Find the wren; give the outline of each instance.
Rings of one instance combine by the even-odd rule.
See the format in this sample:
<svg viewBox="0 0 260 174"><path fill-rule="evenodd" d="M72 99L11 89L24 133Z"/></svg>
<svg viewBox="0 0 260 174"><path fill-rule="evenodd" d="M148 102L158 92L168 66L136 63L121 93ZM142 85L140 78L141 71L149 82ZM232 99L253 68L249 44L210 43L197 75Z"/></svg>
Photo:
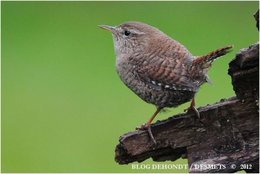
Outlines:
<svg viewBox="0 0 260 174"><path fill-rule="evenodd" d="M213 61L217 58L224 55L229 52L232 46L228 46L215 50L204 56L194 56L181 44L168 36L156 28L144 23L138 22L128 22L115 26L100 25L100 27L109 31L112 33L116 58L116 70L124 84L142 99L148 103L154 104L157 108L156 112L152 116L142 128L148 129L150 131L150 125L157 114L165 107L175 107L191 100L192 100L191 105L188 111L194 111L199 118L199 113L195 107L195 102L194 97L202 84L209 81L207 73ZM151 132L149 132L150 136L154 140Z"/></svg>

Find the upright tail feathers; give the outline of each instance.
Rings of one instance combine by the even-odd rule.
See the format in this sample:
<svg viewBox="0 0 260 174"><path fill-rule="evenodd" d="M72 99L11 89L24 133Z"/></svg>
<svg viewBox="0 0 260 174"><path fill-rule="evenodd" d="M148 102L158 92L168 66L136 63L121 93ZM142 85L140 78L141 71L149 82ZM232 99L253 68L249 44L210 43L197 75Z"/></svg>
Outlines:
<svg viewBox="0 0 260 174"><path fill-rule="evenodd" d="M209 53L206 55L197 57L197 58L193 60L192 65L193 63L193 66L202 68L203 69L210 67L212 62L217 58L222 56L230 52L232 47L234 46L227 46L222 48L221 48L213 51Z"/></svg>

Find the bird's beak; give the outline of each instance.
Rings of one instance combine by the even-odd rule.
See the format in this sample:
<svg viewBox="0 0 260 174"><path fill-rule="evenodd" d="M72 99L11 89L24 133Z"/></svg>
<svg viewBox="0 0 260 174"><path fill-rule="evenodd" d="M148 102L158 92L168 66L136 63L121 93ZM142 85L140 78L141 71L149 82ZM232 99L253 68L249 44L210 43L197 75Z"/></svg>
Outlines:
<svg viewBox="0 0 260 174"><path fill-rule="evenodd" d="M107 30L111 32L113 32L115 29L115 27L106 25L99 25L100 28Z"/></svg>

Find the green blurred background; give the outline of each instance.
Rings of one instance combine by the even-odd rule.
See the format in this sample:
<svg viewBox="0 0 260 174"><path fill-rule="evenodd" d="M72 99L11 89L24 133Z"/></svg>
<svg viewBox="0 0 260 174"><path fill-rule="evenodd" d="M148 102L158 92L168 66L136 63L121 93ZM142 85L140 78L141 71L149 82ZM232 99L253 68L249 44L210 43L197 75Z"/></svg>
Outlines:
<svg viewBox="0 0 260 174"><path fill-rule="evenodd" d="M2 26L2 172L187 172L187 170L132 170L131 165L118 165L114 160L114 150L120 135L134 129L146 121L154 111L155 107L144 102L124 86L116 74L114 52L111 34L98 28L97 25L102 24L117 25L125 21L133 20L145 22L158 28L183 44L195 55L205 54L215 49L232 43L235 47L231 53L215 62L209 74L214 85L204 85L197 95L197 105L201 106L218 101L222 98L234 96L230 78L227 74L228 64L238 50L258 41L258 33L253 15L258 8L258 2L1 2ZM157 119L165 119L172 115L183 111L190 104L186 103L179 107L160 114ZM187 160L177 160L174 164L186 164ZM148 160L143 164L153 164L153 160Z"/></svg>

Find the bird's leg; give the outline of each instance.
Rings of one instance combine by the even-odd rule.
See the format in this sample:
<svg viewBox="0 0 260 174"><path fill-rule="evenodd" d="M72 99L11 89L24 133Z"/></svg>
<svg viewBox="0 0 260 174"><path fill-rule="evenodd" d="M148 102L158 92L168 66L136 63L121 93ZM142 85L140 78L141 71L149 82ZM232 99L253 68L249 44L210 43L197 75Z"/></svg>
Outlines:
<svg viewBox="0 0 260 174"><path fill-rule="evenodd" d="M163 108L158 107L156 110L156 111L147 122L145 125L145 127L149 127L154 119L161 110Z"/></svg>
<svg viewBox="0 0 260 174"><path fill-rule="evenodd" d="M191 104L189 108L184 111L187 111L187 113L194 112L198 119L200 119L200 114L195 106L195 98L193 98L191 102Z"/></svg>
<svg viewBox="0 0 260 174"><path fill-rule="evenodd" d="M156 142L152 133L151 128L151 124L154 119L159 112L160 112L162 108L158 107L156 111L147 122L144 126L143 124L140 128L136 128L139 130L147 130L149 135L152 140L153 140L154 144L156 144Z"/></svg>

